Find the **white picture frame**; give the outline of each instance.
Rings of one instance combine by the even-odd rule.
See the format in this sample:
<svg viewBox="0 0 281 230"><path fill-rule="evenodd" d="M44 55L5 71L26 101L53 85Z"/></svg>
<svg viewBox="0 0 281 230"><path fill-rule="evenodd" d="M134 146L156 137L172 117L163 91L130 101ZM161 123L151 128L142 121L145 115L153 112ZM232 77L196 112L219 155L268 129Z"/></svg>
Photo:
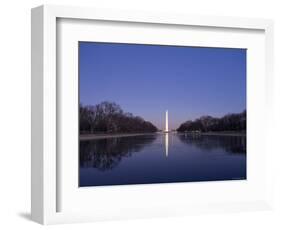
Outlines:
<svg viewBox="0 0 281 230"><path fill-rule="evenodd" d="M273 24L272 20L223 17L178 15L146 12L118 11L62 6L45 5L32 9L32 166L31 211L33 220L42 224L50 224L113 219L179 215L199 213L269 209L272 205L271 201L272 195L271 158L268 146L260 140L270 138L270 124L274 103L272 87L273 83ZM250 80L247 81L249 92L247 102L252 106L248 118L250 122L248 126L250 137L246 147L251 152L258 152L258 159L250 165L251 175L255 174L258 170L261 172L252 177L254 182L249 187L246 183L251 184L251 179L247 182L224 183L220 182L190 184L187 188L184 182L180 184L144 185L133 185L129 188L125 186L108 187L95 190L84 189L82 193L75 190L79 189L72 183L65 184L64 181L71 181L71 178L65 178L66 172L61 169L61 158L57 154L60 150L60 121L61 103L65 102L65 98L58 103L61 87L69 87L69 84L59 85L57 76L60 72L58 66L61 62L58 57L58 53L65 50L59 50L60 29L64 30L67 36L75 33L71 30L62 28L63 19L69 22L80 21L76 24L75 31L84 30L80 23L95 21L111 24L115 28L117 22L128 24L133 28L135 24L172 29L180 27L183 31L186 27L199 28L205 33L209 33L211 40L207 42L214 46L225 46L250 47L253 59L249 61ZM212 30L225 31L237 30L241 34L253 33L258 34L256 42L250 42L252 37L247 38L239 35L229 35L229 41L224 44ZM234 199L219 194L213 197L204 197L203 193L198 191L206 191L207 188L214 194L220 190L230 191L235 189L240 194ZM122 203L113 203L122 207L114 208L110 203L102 202L105 196L111 196L118 193ZM85 201L81 197L89 197L94 191L100 202L94 200L96 208L87 208ZM255 124L262 119L266 122L260 127L261 133L256 133ZM193 197L193 201L180 202L186 193ZM147 193L156 194L161 194L165 190L160 198L155 198L142 195ZM91 39L91 31L80 35ZM155 40L144 41L159 44L159 40L155 34ZM75 42L80 37L68 36L70 41ZM197 46L208 44L204 40L196 42ZM163 43L177 44L181 41L163 41ZM121 42L126 36L126 32L119 38ZM258 72L254 71L253 65L259 66ZM64 168L70 168L71 163L65 163ZM256 195L249 198L256 188ZM63 200L65 208L61 208L61 200ZM75 162L73 155L69 162ZM128 38L131 42L135 41L133 37ZM69 71L77 74L74 68ZM165 194L170 194L169 198L165 198ZM165 205L159 205L166 199ZM107 38L101 36L100 41ZM70 82L74 79L70 75ZM114 30L109 35L114 35ZM73 62L73 57L68 63ZM252 77L256 74L256 79ZM254 87L253 80L256 82ZM247 195L243 196L242 192ZM255 113L259 112L259 116ZM202 202L198 201L202 198Z"/></svg>

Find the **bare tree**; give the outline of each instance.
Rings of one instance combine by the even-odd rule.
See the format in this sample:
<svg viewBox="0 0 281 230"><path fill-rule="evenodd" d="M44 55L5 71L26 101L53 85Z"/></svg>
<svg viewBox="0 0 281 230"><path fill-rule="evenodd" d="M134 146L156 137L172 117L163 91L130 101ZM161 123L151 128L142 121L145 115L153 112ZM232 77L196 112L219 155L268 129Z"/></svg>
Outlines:
<svg viewBox="0 0 281 230"><path fill-rule="evenodd" d="M84 106L80 104L80 133L113 133L136 132L156 132L157 128L150 122L146 121L142 118L137 116L133 116L133 114L129 113L124 113L120 106L113 102L104 101L94 106Z"/></svg>

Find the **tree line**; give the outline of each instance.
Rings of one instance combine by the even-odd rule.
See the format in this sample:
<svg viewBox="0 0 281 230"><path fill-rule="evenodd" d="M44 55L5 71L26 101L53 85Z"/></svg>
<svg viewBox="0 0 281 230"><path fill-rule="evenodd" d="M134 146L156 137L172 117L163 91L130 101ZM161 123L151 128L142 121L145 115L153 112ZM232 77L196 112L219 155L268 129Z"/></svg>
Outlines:
<svg viewBox="0 0 281 230"><path fill-rule="evenodd" d="M203 116L197 119L193 120L189 120L181 124L177 130L178 132L199 131L203 132L222 131L245 131L246 129L246 110L244 110L244 111L240 113L236 113L228 114L220 118L218 118L210 116Z"/></svg>
<svg viewBox="0 0 281 230"><path fill-rule="evenodd" d="M142 133L149 132L156 132L157 129L151 122L147 121L140 117L123 111L119 105L113 102L106 101L99 104L92 106L94 105L83 106L81 103L79 107L80 121L80 133L129 133L138 132Z"/></svg>

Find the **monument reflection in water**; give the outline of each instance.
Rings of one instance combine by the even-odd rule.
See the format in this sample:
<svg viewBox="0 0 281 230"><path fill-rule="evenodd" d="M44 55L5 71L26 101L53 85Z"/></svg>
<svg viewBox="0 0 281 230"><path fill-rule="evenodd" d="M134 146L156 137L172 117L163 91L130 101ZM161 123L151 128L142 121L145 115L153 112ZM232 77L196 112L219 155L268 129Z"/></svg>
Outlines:
<svg viewBox="0 0 281 230"><path fill-rule="evenodd" d="M122 185L131 184L166 183L173 182L186 182L246 179L246 136L211 136L182 134L170 132L165 133L113 138L96 139L94 140L80 141L80 153L79 182L80 186Z"/></svg>

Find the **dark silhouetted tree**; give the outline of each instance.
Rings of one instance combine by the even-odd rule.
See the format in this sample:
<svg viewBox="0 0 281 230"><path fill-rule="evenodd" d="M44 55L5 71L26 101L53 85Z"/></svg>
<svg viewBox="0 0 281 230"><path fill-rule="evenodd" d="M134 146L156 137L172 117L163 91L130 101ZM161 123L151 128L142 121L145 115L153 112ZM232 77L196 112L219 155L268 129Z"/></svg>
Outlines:
<svg viewBox="0 0 281 230"><path fill-rule="evenodd" d="M232 114L228 114L220 118L216 118L209 116L203 116L193 121L189 120L181 124L177 130L178 131L180 132L193 131L209 132L214 131L245 131L246 129L246 111L245 109L242 113Z"/></svg>
<svg viewBox="0 0 281 230"><path fill-rule="evenodd" d="M137 116L134 116L130 113L124 113L120 106L115 103L106 101L101 103L94 106L84 106L80 104L80 133L123 133L128 132L126 133L135 132L156 132L157 128L150 122L146 121L142 118Z"/></svg>

